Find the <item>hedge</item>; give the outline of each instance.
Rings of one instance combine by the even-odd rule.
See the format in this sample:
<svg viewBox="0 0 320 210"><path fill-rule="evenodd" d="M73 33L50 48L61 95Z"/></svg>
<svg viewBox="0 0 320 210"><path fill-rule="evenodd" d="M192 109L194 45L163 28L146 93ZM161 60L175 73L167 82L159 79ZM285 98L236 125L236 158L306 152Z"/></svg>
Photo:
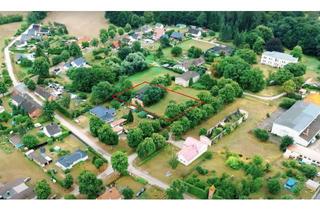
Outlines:
<svg viewBox="0 0 320 210"><path fill-rule="evenodd" d="M208 197L208 190L204 190L193 185L184 181L183 181L186 185L188 187L187 192L195 196L200 199L207 199Z"/></svg>
<svg viewBox="0 0 320 210"><path fill-rule="evenodd" d="M56 104L56 108L58 111L59 112L65 116L66 117L72 119L72 114L66 109L59 104L58 103L54 103Z"/></svg>
<svg viewBox="0 0 320 210"><path fill-rule="evenodd" d="M23 20L23 16L21 15L8 15L6 16L0 16L0 25L11 23L15 22L19 22Z"/></svg>

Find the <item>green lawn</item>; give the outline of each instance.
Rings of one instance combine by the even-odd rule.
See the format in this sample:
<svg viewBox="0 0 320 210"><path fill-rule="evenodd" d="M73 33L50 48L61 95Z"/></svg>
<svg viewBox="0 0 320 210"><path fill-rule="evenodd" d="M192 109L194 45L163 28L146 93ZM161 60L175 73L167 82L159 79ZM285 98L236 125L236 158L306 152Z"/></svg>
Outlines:
<svg viewBox="0 0 320 210"><path fill-rule="evenodd" d="M146 188L146 191L138 198L143 199L164 199L165 197L165 192L162 190L158 188L147 184L147 185L141 183L135 180L136 179L130 176L123 176L114 182L118 190L121 192L122 190L123 189L127 187L131 188L134 192L134 194L133 198L136 199L137 199L136 194L142 187Z"/></svg>
<svg viewBox="0 0 320 210"><path fill-rule="evenodd" d="M139 166L140 159L136 163L137 167L144 171L146 171L151 175L159 179L164 182L169 184L174 180L186 176L192 172L194 167L198 165L201 161L201 158L199 158L190 165L188 166L184 166L183 164L179 163L178 167L176 169L172 169L168 162L173 156L175 156L179 149L171 145L169 145L162 150L161 150L159 154L154 157L150 160ZM169 177L167 173L172 173Z"/></svg>
<svg viewBox="0 0 320 210"><path fill-rule="evenodd" d="M161 67L152 67L142 72L137 73L129 77L129 79L133 84L133 85L141 83L145 81L149 82L153 80L155 77L162 76L166 74L168 74L174 76L178 75L177 73L173 72Z"/></svg>
<svg viewBox="0 0 320 210"><path fill-rule="evenodd" d="M183 41L176 45L182 48L183 52L182 54L185 55L187 55L187 52L190 47L194 46L199 48L205 51L213 47L214 45L210 43L203 41L201 41L191 39L184 41ZM164 57L169 58L173 58L173 56L171 54L171 49L173 48L166 48L163 50L164 56Z"/></svg>

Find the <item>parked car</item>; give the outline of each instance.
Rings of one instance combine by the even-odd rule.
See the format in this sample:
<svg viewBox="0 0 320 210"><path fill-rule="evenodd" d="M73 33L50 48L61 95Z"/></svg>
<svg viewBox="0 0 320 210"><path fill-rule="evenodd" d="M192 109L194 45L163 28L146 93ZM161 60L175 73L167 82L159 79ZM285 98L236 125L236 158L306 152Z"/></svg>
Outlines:
<svg viewBox="0 0 320 210"><path fill-rule="evenodd" d="M146 189L144 187L142 188L136 193L136 197L140 197L145 191Z"/></svg>

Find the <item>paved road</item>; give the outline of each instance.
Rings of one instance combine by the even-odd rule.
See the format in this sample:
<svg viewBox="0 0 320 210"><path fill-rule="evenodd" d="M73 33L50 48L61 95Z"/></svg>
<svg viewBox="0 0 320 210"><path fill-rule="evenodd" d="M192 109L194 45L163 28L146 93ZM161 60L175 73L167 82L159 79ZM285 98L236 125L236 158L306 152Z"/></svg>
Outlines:
<svg viewBox="0 0 320 210"><path fill-rule="evenodd" d="M250 96L258 99L270 101L278 99L286 95L286 93L282 93L274 96L261 96L245 92L244 91L244 95Z"/></svg>

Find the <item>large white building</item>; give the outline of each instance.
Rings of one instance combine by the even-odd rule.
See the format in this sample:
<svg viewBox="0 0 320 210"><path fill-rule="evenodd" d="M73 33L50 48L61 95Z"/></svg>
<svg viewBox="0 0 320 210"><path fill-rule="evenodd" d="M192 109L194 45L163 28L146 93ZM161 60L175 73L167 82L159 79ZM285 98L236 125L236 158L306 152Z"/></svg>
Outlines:
<svg viewBox="0 0 320 210"><path fill-rule="evenodd" d="M273 67L282 68L286 65L290 63L296 63L298 62L298 58L296 58L289 54L273 51L267 51L263 53L261 57L261 64L263 64L268 65Z"/></svg>
<svg viewBox="0 0 320 210"><path fill-rule="evenodd" d="M307 164L313 164L319 166L320 166L320 153L317 152L309 148L303 147L299 145L293 144L295 145L291 145L288 147L283 155L286 158L296 159L297 160Z"/></svg>
<svg viewBox="0 0 320 210"><path fill-rule="evenodd" d="M320 106L310 103L300 101L295 103L292 107L280 116L279 118L274 121L271 132L281 137L288 135L294 139L295 143L299 144L306 147L311 144L315 142L320 131Z"/></svg>

